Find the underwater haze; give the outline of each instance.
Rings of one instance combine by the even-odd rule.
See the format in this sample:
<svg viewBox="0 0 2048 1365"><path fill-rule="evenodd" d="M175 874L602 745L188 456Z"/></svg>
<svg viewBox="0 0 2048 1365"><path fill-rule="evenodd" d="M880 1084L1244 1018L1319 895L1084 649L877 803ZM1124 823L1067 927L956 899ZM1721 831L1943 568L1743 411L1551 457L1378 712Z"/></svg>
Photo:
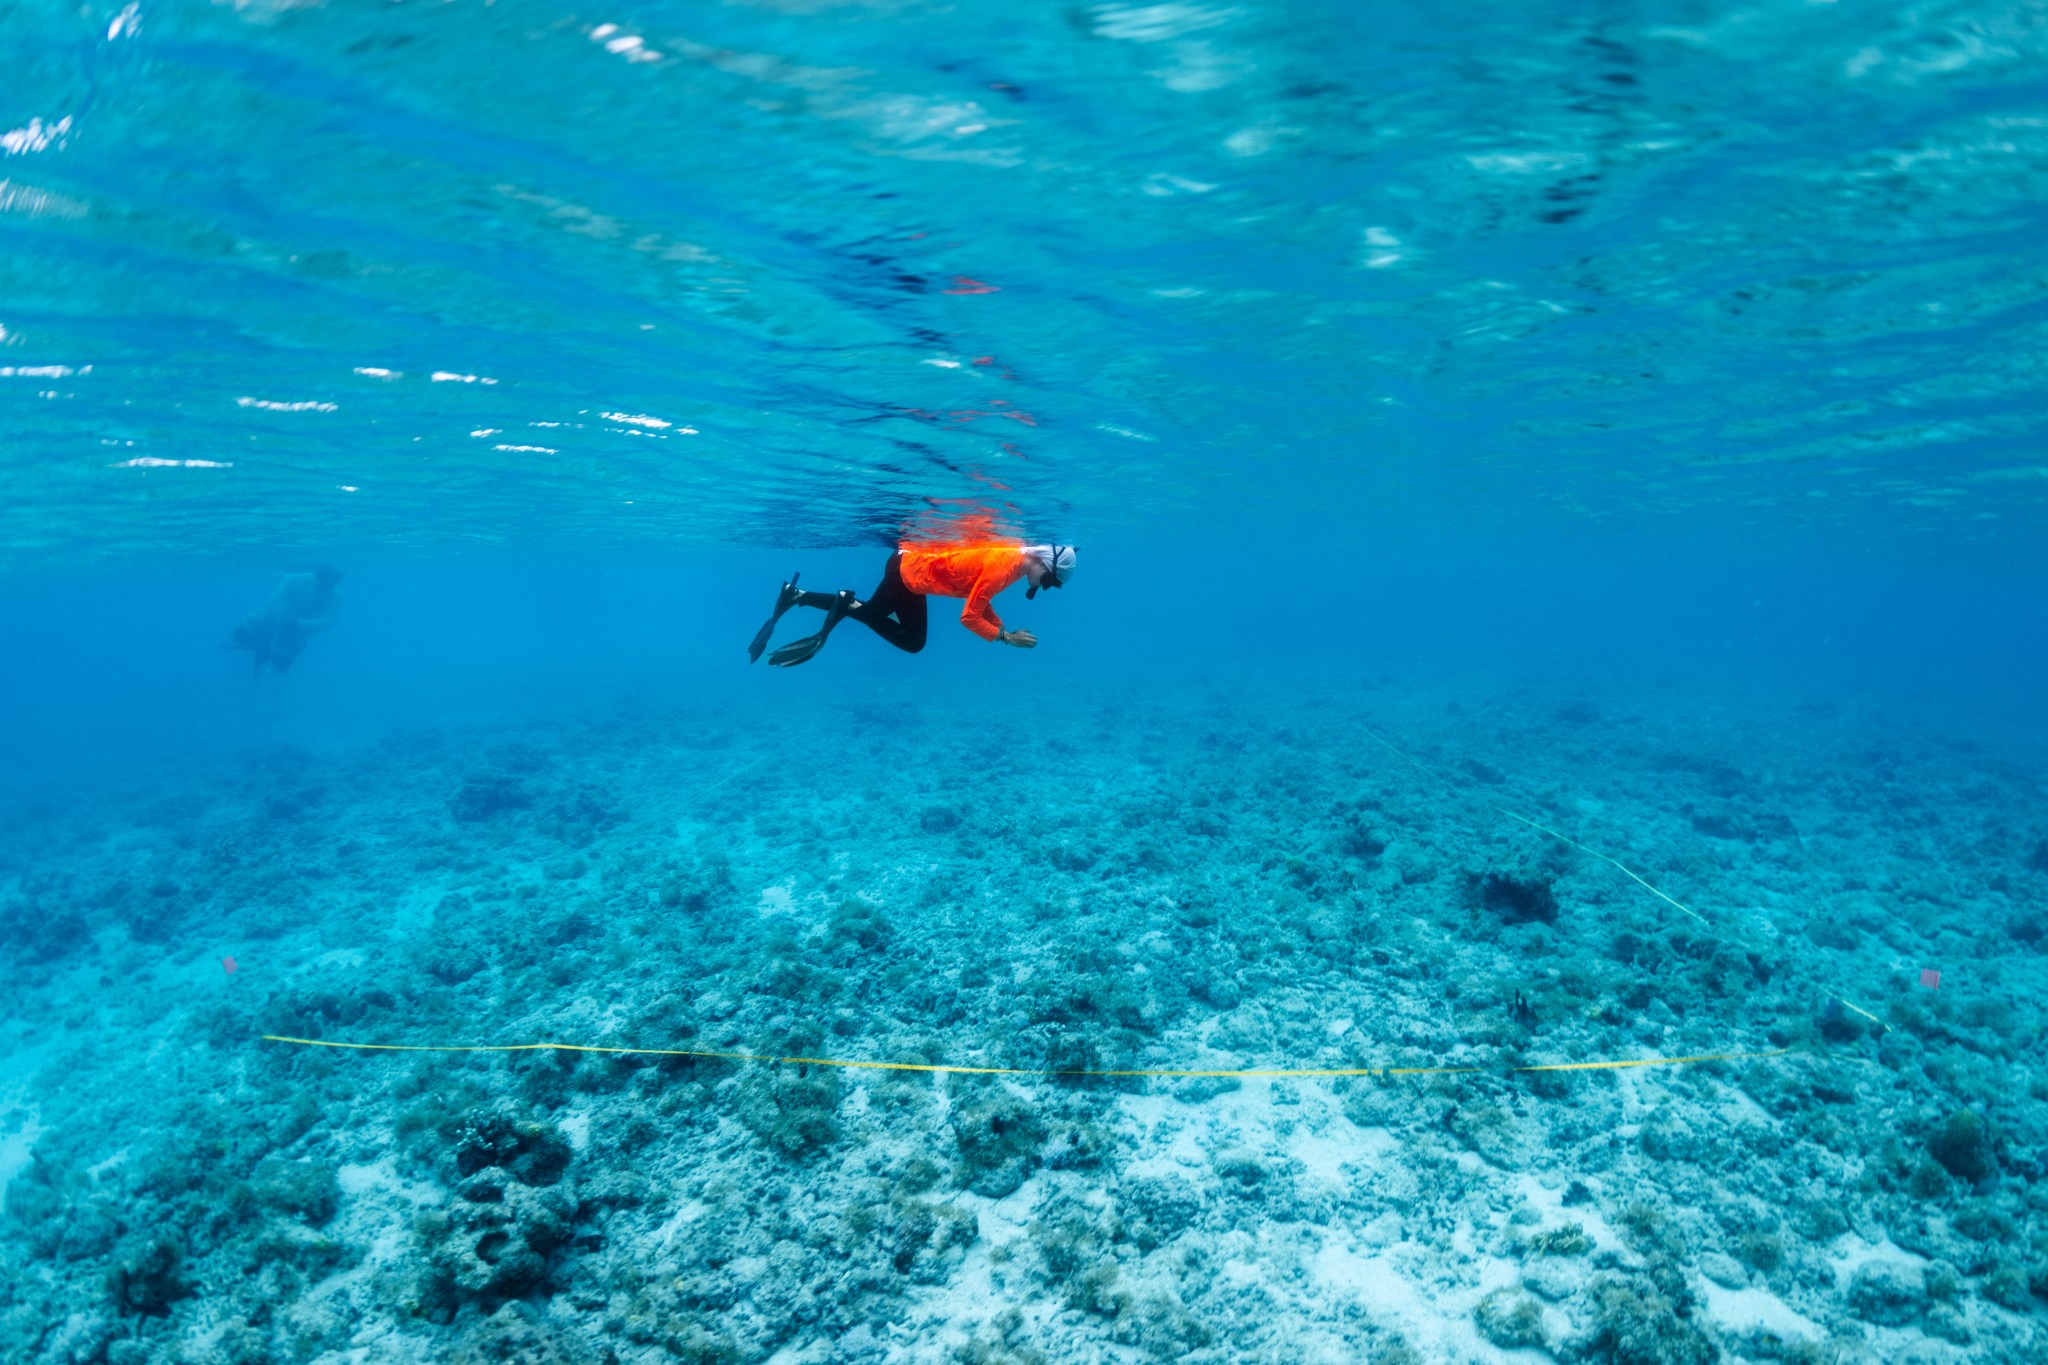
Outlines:
<svg viewBox="0 0 2048 1365"><path fill-rule="evenodd" d="M2048 1361L2048 11L2029 0L1361 4L704 0L576 10L538 0L43 0L0 10L0 1359L64 1365L1005 1365ZM987 641L940 588L921 650L829 594L902 603L938 543L1041 575L1021 545L1078 546L1071 581L991 603L1027 650ZM756 663L747 648L792 573L820 598L787 609Z"/></svg>

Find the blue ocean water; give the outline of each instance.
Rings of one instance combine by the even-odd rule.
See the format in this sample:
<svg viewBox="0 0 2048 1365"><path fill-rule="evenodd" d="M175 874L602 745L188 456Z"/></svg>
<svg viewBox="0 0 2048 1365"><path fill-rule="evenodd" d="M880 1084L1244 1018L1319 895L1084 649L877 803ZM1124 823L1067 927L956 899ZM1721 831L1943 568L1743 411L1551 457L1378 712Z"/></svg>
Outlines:
<svg viewBox="0 0 2048 1365"><path fill-rule="evenodd" d="M6 8L0 182L0 1358L42 1361L1400 1361L2023 1360L2048 1358L2048 404L2048 15L2035 3L1135 4L760 0L568 9L539 0L166 2ZM935 597L927 647L903 654L850 620L800 669L745 660L782 580L867 594L896 544L970 528L1080 549L1072 583L994 606L1031 652L980 641ZM292 574L344 574L283 672L235 645ZM361 1053L304 1042L418 1047L561 1043L626 1051Z"/></svg>

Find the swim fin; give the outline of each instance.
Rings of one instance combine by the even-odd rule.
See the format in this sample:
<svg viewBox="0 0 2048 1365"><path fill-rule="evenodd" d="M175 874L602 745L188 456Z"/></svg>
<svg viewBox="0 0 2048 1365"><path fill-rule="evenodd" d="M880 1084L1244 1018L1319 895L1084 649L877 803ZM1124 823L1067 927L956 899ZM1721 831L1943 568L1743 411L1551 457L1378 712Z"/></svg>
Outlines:
<svg viewBox="0 0 2048 1365"><path fill-rule="evenodd" d="M831 631L847 613L854 600L852 593L841 591L828 610L824 624L817 633L792 642L776 650L768 659L771 666L785 667L797 665L810 659L821 649Z"/></svg>
<svg viewBox="0 0 2048 1365"><path fill-rule="evenodd" d="M749 662L756 662L769 643L775 628L783 614L798 602L801 596L797 586L800 572L793 572L790 579L779 590L773 613L748 646Z"/></svg>

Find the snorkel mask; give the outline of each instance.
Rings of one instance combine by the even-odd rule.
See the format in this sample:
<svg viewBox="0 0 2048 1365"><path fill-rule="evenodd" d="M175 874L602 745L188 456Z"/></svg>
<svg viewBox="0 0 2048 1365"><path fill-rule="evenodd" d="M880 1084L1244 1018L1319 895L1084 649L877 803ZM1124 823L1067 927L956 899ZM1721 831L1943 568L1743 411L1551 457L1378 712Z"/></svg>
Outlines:
<svg viewBox="0 0 2048 1365"><path fill-rule="evenodd" d="M1026 549L1027 554L1038 560L1042 571L1041 580L1027 589L1026 600L1033 599L1041 588L1061 588L1072 575L1075 565L1075 551L1073 546L1031 546Z"/></svg>

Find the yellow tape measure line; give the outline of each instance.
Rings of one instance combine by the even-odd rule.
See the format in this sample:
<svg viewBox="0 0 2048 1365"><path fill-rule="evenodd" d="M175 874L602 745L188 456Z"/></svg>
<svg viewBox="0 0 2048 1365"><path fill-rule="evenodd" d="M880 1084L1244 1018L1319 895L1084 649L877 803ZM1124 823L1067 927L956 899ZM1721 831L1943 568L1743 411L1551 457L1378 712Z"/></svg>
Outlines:
<svg viewBox="0 0 2048 1365"><path fill-rule="evenodd" d="M1324 1068L1179 1069L1123 1069L1083 1070L1015 1068L862 1060L543 1042L516 1044L444 1045L381 1044L262 1035L263 1041L340 1050L425 1053L563 1051L594 1054L681 1057L706 1060L816 1066L851 1069L1054 1078L1326 1078L1408 1075L1550 1072L1671 1066L1718 1061L1764 1060L1788 1054L1792 1048L1753 1053L1706 1054L1686 1057L1534 1064L1506 1067L1462 1066Z"/></svg>

